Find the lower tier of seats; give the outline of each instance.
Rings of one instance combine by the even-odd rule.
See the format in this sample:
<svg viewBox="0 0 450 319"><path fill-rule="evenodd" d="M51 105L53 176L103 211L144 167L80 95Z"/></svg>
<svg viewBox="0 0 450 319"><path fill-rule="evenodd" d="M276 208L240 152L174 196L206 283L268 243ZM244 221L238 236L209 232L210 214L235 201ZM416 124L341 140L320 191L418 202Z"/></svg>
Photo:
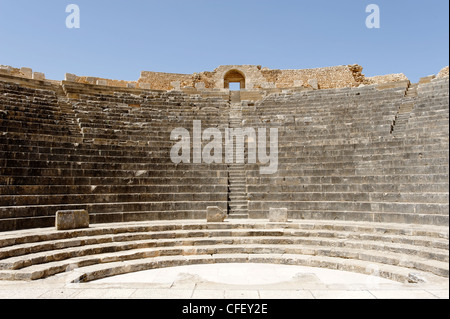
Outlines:
<svg viewBox="0 0 450 319"><path fill-rule="evenodd" d="M57 231L51 228L0 233L0 280L39 280L56 276L69 276L71 282L86 282L115 275L151 269L196 264L227 263L268 263L330 268L378 276L396 281L412 283L449 281L449 228L441 226L360 222L295 220L285 223L271 223L266 220L232 220L221 223L208 223L202 220L178 220L174 221L153 221L113 224L98 224L86 229L66 231Z"/></svg>
<svg viewBox="0 0 450 319"><path fill-rule="evenodd" d="M91 224L108 223L115 223L141 221L188 219L201 219L206 218L206 210L208 206L219 206L222 210L227 211L227 202L226 197L222 200L206 201L162 202L127 202L91 204L55 205L24 206L0 207L0 214L3 218L0 221L0 232L14 230L52 227L55 223L56 212L62 210L88 210ZM7 214L11 216L4 216Z"/></svg>

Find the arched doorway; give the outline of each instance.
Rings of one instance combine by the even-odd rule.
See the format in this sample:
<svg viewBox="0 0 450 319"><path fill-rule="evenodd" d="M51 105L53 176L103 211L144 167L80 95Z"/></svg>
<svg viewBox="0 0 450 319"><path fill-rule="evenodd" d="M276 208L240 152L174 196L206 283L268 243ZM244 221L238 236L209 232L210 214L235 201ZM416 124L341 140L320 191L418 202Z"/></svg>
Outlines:
<svg viewBox="0 0 450 319"><path fill-rule="evenodd" d="M234 69L227 72L224 77L224 88L226 89L230 89L230 83L239 83L240 85L240 89L245 89L245 77L243 73L237 70Z"/></svg>

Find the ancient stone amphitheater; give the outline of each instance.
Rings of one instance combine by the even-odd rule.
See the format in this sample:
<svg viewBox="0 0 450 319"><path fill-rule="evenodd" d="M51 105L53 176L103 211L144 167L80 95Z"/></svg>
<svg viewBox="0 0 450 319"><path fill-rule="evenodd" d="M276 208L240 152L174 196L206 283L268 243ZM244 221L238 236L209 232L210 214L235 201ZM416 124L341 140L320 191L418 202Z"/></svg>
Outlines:
<svg viewBox="0 0 450 319"><path fill-rule="evenodd" d="M0 67L0 279L22 281L38 280L65 273L75 282L84 282L115 275L156 268L206 263L269 263L321 267L375 275L407 283L448 281L449 267L449 165L449 87L448 66L436 76L428 76L413 85L403 74L366 78L360 66L352 65L311 70L272 70L255 66L222 66L214 71L190 75L142 72L139 81L120 81L67 74L64 81L46 80L45 75L26 68ZM275 174L260 174L261 163L172 163L170 153L174 143L170 138L173 129L181 127L190 130L197 119L204 128L278 128L278 168ZM89 214L90 227L81 229L57 230L55 224L56 212L86 210ZM206 222L207 207L219 207L229 215L225 222ZM287 208L288 221L269 222L270 208ZM229 91L229 83L240 83L241 91Z"/></svg>

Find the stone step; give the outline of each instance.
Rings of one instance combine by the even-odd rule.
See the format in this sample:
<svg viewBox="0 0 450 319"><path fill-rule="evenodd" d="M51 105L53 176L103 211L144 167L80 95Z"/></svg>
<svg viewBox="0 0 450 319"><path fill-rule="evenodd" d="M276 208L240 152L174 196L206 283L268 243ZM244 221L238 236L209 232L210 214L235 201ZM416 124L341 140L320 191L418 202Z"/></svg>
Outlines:
<svg viewBox="0 0 450 319"><path fill-rule="evenodd" d="M326 231L335 232L366 233L370 235L391 236L424 237L438 239L449 240L449 231L447 227L442 226L416 225L412 224L408 225L391 223L373 223L362 221L357 222L351 221L339 221L295 220L285 223L269 223L265 220L255 220L238 222L212 223L205 223L200 220L177 220L175 221L154 221L136 222L113 224L97 224L85 229L58 231L53 228L28 230L29 231L13 231L0 233L0 247L9 247L9 246L46 241L59 241L63 239L71 239L79 237L96 236L100 236L110 234L120 234L161 232L170 231L191 231L195 230L212 231L235 230L240 232L242 231L265 230L286 232L290 234L303 231Z"/></svg>
<svg viewBox="0 0 450 319"><path fill-rule="evenodd" d="M230 202L229 205L229 209L228 211L230 215L237 214L241 214L248 215L248 206L246 205L232 205Z"/></svg>
<svg viewBox="0 0 450 319"><path fill-rule="evenodd" d="M229 172L235 173L236 172L245 172L245 164L233 164L228 167Z"/></svg>
<svg viewBox="0 0 450 319"><path fill-rule="evenodd" d="M131 175L127 177L73 177L51 176L12 176L0 176L0 183L4 185L29 185L33 186L40 185L73 185L98 186L116 186L133 185L137 186L162 185L167 185L182 186L190 183L194 185L211 185L212 187L215 185L227 185L227 177L191 177L187 176L183 177L162 177L134 177Z"/></svg>
<svg viewBox="0 0 450 319"><path fill-rule="evenodd" d="M237 204L239 205L232 205L232 204L230 201L228 204L230 208L230 213L231 213L248 214L248 205L242 204L244 205Z"/></svg>
<svg viewBox="0 0 450 319"><path fill-rule="evenodd" d="M246 184L246 179L244 178L238 178L240 179L233 178L229 178L229 184L232 186L246 185L245 182Z"/></svg>
<svg viewBox="0 0 450 319"><path fill-rule="evenodd" d="M237 168L233 168L233 170L230 166L229 171L229 175L232 176L238 177L243 176L245 176L245 165L243 164L242 163L241 167Z"/></svg>
<svg viewBox="0 0 450 319"><path fill-rule="evenodd" d="M214 255L157 257L137 260L127 262L125 266L123 262L118 262L88 266L78 270L74 271L66 276L66 282L78 283L83 282L88 282L112 276L153 269L180 266L200 264L208 264L229 262L240 263L268 263L290 265L298 265L312 267L318 267L349 271L370 275L377 275L384 278L401 282L408 283L421 281L432 282L441 282L441 278L427 273L416 271L413 273L408 269L401 267L381 264L365 261L322 256L318 257L307 255L285 255L281 256L264 254L212 254Z"/></svg>
<svg viewBox="0 0 450 319"><path fill-rule="evenodd" d="M399 193L395 192L391 193L378 193L374 192L370 193L360 192L361 193L351 192L337 192L333 193L321 192L289 192L281 189L271 188L269 193L264 191L260 192L252 192L252 200L255 201L263 201L261 200L273 201L277 200L282 202L285 201L327 201L344 202L349 201L366 202L370 202L374 203L381 202L410 203L423 203L444 204L448 204L449 200L449 194L445 192L439 193Z"/></svg>
<svg viewBox="0 0 450 319"><path fill-rule="evenodd" d="M193 211L202 214L207 206L226 206L227 198L227 194L223 192L221 200L217 199L213 200L207 200L203 199L198 201L184 200L177 200L167 201L167 200L148 202L117 202L95 203L59 204L37 205L15 206L0 206L0 225L7 219L14 219L23 218L22 222L26 222L26 218L37 217L45 217L51 221L54 217L57 211L62 210L76 210L85 209L90 213L91 217L95 217L94 215L100 215L98 217L118 214L119 218L124 218L128 212L130 218L140 213L155 212L160 213L166 211L168 217L170 212L178 212ZM165 217L162 213L160 217Z"/></svg>
<svg viewBox="0 0 450 319"><path fill-rule="evenodd" d="M230 185L230 189L231 188L234 190L238 190L242 189L245 192L246 185L244 181L240 181L240 182L233 183L233 185Z"/></svg>
<svg viewBox="0 0 450 319"><path fill-rule="evenodd" d="M356 185L363 185L363 191L369 192L374 190L371 186L392 184L392 177L384 175L362 176L354 176L316 176L312 177L304 176L281 176L273 177L249 176L247 179L249 186L267 185L269 182L276 186L288 186L309 185L313 186L322 185L327 189L334 186L339 187L345 187L345 185L352 187ZM438 184L448 184L449 174L410 174L408 175L399 175L395 176L396 183L400 183L395 187L400 187L405 186L405 190L411 189L411 186L422 184L427 185L435 183Z"/></svg>
<svg viewBox="0 0 450 319"><path fill-rule="evenodd" d="M232 198L232 199L229 204L231 205L229 206L234 206L247 205L248 203L247 198L246 200L245 196L241 196L243 197L239 199L235 198Z"/></svg>
<svg viewBox="0 0 450 319"><path fill-rule="evenodd" d="M159 158L148 159L147 163L117 162L113 163L99 162L64 161L50 160L25 160L21 159L1 158L0 163L2 169L26 169L42 170L51 168L65 170L91 170L93 169L105 171L113 170L128 171L145 171L157 169L165 169L170 171L183 169L188 170L196 169L203 166L201 164L195 165L183 165L176 166L171 163L168 157L166 162L164 158ZM279 167L284 167L290 165L295 165L297 169L306 168L312 166L322 169L335 168L360 167L371 167L375 168L384 167L400 167L436 165L448 164L449 160L444 154L436 154L436 156L420 156L418 153L417 158L404 159L387 157L380 159L371 159L362 160L356 165L355 163L358 159L351 160L351 157L344 157L343 161L325 162L314 162L311 157L304 161L301 159L290 154L286 158L283 151L278 154ZM237 179L246 177L246 170L230 170L227 171L230 178ZM223 171L227 169L225 164L203 165L211 169L221 170Z"/></svg>
<svg viewBox="0 0 450 319"><path fill-rule="evenodd" d="M243 195L238 197L236 196L230 196L229 194L229 203L234 205L244 205L248 206L248 200L247 195Z"/></svg>
<svg viewBox="0 0 450 319"><path fill-rule="evenodd" d="M238 212L247 213L248 211L248 201L235 200L231 198L230 199L228 203L228 204L230 212Z"/></svg>
<svg viewBox="0 0 450 319"><path fill-rule="evenodd" d="M360 176L389 175L389 176L402 175L429 174L448 174L449 172L448 165L444 164L427 167L428 166L416 166L390 167L384 168L384 167L342 168L331 169L327 168L323 169L319 168L315 169L309 168L303 169L287 168L279 167L277 174L284 176L288 176L292 177L297 176L334 176L338 177L345 176ZM260 176L260 172L255 170L256 171L247 171L247 177Z"/></svg>
<svg viewBox="0 0 450 319"><path fill-rule="evenodd" d="M238 179L245 178L246 174L245 176L246 172L245 169L243 170L229 170L228 173L229 177L234 179Z"/></svg>
<svg viewBox="0 0 450 319"><path fill-rule="evenodd" d="M361 248L345 247L304 246L306 247L278 244L249 244L245 243L227 244L215 244L211 245L211 241L204 241L205 245L193 246L188 244L172 247L168 246L160 247L139 248L135 249L130 248L132 244L122 243L125 250L119 251L115 250L102 253L96 253L94 248L89 251L94 255L77 256L67 258L67 254L62 253L53 261L40 264L31 264L17 270L6 270L0 271L0 278L5 280L33 280L45 278L71 269L96 264L163 256L228 254L232 253L257 254L272 254L276 255L287 254L292 254L347 258L367 261L403 267L432 273L439 276L448 277L448 262L441 262L434 260L429 260L422 257L408 255L408 260L400 253L390 251L388 256L382 252L367 250L365 246ZM40 261L37 257L34 261Z"/></svg>
<svg viewBox="0 0 450 319"><path fill-rule="evenodd" d="M246 193L246 181L234 181L230 179L228 179L228 186L230 193L237 195L245 195Z"/></svg>
<svg viewBox="0 0 450 319"><path fill-rule="evenodd" d="M270 205L283 205L293 211L297 211L303 209L309 209L342 211L359 211L363 212L372 211L379 212L381 211L386 212L426 214L449 214L448 209L449 205L448 202L442 203L401 202L393 201L363 201L365 200L357 201L329 200L321 201L316 199L308 201L309 200L290 200L288 199L281 201L277 199L271 200L253 200L249 202L249 206L256 208L269 208Z"/></svg>
<svg viewBox="0 0 450 319"><path fill-rule="evenodd" d="M235 200L247 200L247 197L246 192L236 193L238 192L231 194L229 194L229 198L231 198Z"/></svg>
<svg viewBox="0 0 450 319"><path fill-rule="evenodd" d="M195 192L187 193L177 193L175 196L173 192L161 193L148 193L144 194L140 193L124 193L118 194L110 193L88 194L74 194L52 195L0 195L0 209L4 207L11 206L41 205L64 204L91 203L104 203L106 199L111 202L142 202L161 201L165 200L170 201L187 201L185 200L200 201L204 200L206 201L221 200L227 192L224 185L224 187L220 192L210 193L201 193Z"/></svg>
<svg viewBox="0 0 450 319"><path fill-rule="evenodd" d="M155 159L147 157L150 154L143 152L136 152L136 156L111 156L105 155L99 156L99 152L97 149L97 154L87 155L82 155L85 151L78 149L76 155L73 150L65 154L63 150L52 149L53 154L38 152L39 148L29 149L24 148L16 151L10 150L10 146L4 146L0 152L5 156L1 159L15 161L27 161L44 164L50 161L57 163L80 162L90 166L96 163L103 165L114 163L120 164L139 165L149 164L156 161L170 162L170 158L165 150L155 151ZM302 162L309 163L337 163L350 161L357 162L369 162L379 161L408 159L415 160L438 158L448 158L448 151L436 149L439 146L435 145L431 150L424 147L413 152L403 150L403 153L367 154L359 154L354 151L348 154L338 151L328 151L322 150L321 152L295 151L292 147L284 146L279 149L279 158L289 159L292 160L297 159ZM231 173L239 172L245 170L245 164L234 164L228 168Z"/></svg>
<svg viewBox="0 0 450 319"><path fill-rule="evenodd" d="M244 219L242 220L248 219L249 216L248 213L240 212L233 212L228 215L228 219L232 220L236 220Z"/></svg>
<svg viewBox="0 0 450 319"><path fill-rule="evenodd" d="M246 176L245 174L239 175L231 175L229 172L229 180L232 182L236 184L241 183L245 183L246 181Z"/></svg>
<svg viewBox="0 0 450 319"><path fill-rule="evenodd" d="M216 171L207 169L211 167L205 166L189 167L184 170L180 169L175 169L175 167L169 164L165 171L163 166L156 165L145 170L118 170L110 169L112 170L93 169L63 168L55 169L43 167L14 167L0 168L0 174L13 177L14 176L58 177L66 176L67 178L74 177L80 178L83 177L109 177L113 178L142 177L157 177L157 176L165 178L172 177L209 177L214 178L215 176L226 177L228 173L224 170L220 169Z"/></svg>
<svg viewBox="0 0 450 319"><path fill-rule="evenodd" d="M394 211L378 211L348 210L335 210L331 208L327 210L313 208L297 209L292 207L289 211L289 217L296 219L314 219L318 221L322 220L351 221L358 221L407 224L440 225L449 226L449 221L448 208L442 208L448 212L443 213L413 213ZM249 219L267 219L269 215L268 211L269 208L260 209L253 207L254 203L249 201ZM288 207L287 203L282 203L279 202L266 205L268 207Z"/></svg>
<svg viewBox="0 0 450 319"><path fill-rule="evenodd" d="M237 214L240 215L247 215L248 218L248 204L243 204L231 205L231 203L229 203L229 212L228 210L229 215Z"/></svg>
<svg viewBox="0 0 450 319"><path fill-rule="evenodd" d="M248 197L247 193L243 192L242 191L242 195L236 195L232 194L231 196L229 193L228 197L230 201L230 203L239 203L244 204L242 203L248 204Z"/></svg>
<svg viewBox="0 0 450 319"><path fill-rule="evenodd" d="M0 196L5 195L26 196L53 195L64 195L85 194L89 194L93 195L98 194L127 194L158 193L162 194L167 193L215 193L217 192L222 193L228 191L228 187L226 184L218 185L197 185L190 183L184 183L186 184L172 185L111 185L107 186L71 185L29 185L25 186L11 185L0 185ZM27 195L16 195L18 194L29 194ZM438 187L441 185L434 185Z"/></svg>
<svg viewBox="0 0 450 319"><path fill-rule="evenodd" d="M354 154L356 148L361 152L364 150L372 154L374 150L386 152L386 151L403 153L405 150L405 145L418 146L424 148L432 146L435 144L442 144L443 138L430 137L426 144L421 141L413 139L409 141L396 141L391 139L384 141L374 141L369 144L366 142L359 145L355 143L349 144L347 139L346 143L332 143L326 146L308 145L303 146L303 148L316 149L324 152L331 148L335 151L345 152L346 151ZM73 149L79 141L77 138L74 142L66 141L60 136L58 140L52 136L41 136L44 140L26 140L17 137L14 139L15 145L8 145L15 134L7 133L12 136L6 140L4 136L0 136L0 144L4 144L4 147L19 147L18 145L23 148L28 146L31 152L36 152L38 146L40 152L49 152L62 147L59 153L63 154L65 153L74 155L87 150L97 155L99 154L98 146L94 147L90 145L82 145L84 148L75 150ZM135 146L122 147L121 145L120 149L116 146L104 145L101 153L108 155L110 152L122 153L129 150L131 154L136 151ZM163 142L170 146L174 143ZM444 139L448 144L448 136ZM298 146L290 146L295 150ZM138 151L142 151L145 148L143 147ZM117 149L110 149L114 147Z"/></svg>
<svg viewBox="0 0 450 319"><path fill-rule="evenodd" d="M272 190L277 191L290 193L291 192L320 192L324 193L345 192L352 192L356 193L360 192L369 193L442 193L448 193L449 189L449 184L443 177L441 182L436 180L429 183L416 183L412 181L408 183L401 183L400 185L385 183L371 179L350 180L343 178L343 180L335 179L334 182L327 182L324 178L321 183L317 183L313 180L297 180L295 179L282 181L278 179L272 179L272 185L266 185L265 179L253 178L249 178L247 188L248 192L268 192ZM297 184L301 182L301 187ZM0 191L1 194L1 186Z"/></svg>
<svg viewBox="0 0 450 319"><path fill-rule="evenodd" d="M242 243L247 241L257 243L304 245L320 244L323 240L331 245L331 241L336 241L336 245L356 245L357 241L364 241L364 245L377 245L381 247L387 243L394 249L398 247L418 249L420 247L425 248L422 254L432 255L434 250L434 257L444 261L448 260L448 240L421 236L406 236L351 232L342 230L332 231L326 229L322 230L276 229L254 229L204 230L197 224L198 229L184 230L170 230L151 232L133 232L74 237L65 239L19 244L7 246L0 249L0 264L2 269L18 269L26 267L27 263L23 263L24 255L32 263L48 262L52 260L56 260L66 252L80 255L82 251L93 253L91 248L96 247L106 250L111 249L112 245L124 242L124 249L130 246L126 243L141 243L138 245L147 245L152 248L152 241L161 246L167 246L170 242L174 243L180 238L195 238L199 243L203 240L210 240L227 241L228 236L237 242ZM43 259L46 255L48 259Z"/></svg>

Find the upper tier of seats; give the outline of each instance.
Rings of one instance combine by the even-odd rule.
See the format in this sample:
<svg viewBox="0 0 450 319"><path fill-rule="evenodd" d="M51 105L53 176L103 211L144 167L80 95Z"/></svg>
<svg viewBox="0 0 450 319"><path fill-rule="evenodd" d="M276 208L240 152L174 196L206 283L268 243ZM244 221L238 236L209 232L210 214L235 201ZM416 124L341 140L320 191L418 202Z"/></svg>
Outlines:
<svg viewBox="0 0 450 319"><path fill-rule="evenodd" d="M87 209L92 223L117 222L144 220L203 218L207 206L218 206L227 210L227 173L225 165L215 164L174 164L170 159L170 150L173 143L170 139L171 130L176 127L192 127L192 119L200 119L207 125L226 126L228 118L224 109L227 105L226 101L215 99L202 99L177 92L148 92L138 95L122 93L81 95L78 99L69 99L58 91L34 89L0 81L0 126L3 133L0 137L0 230L6 230L53 226L56 211L66 209Z"/></svg>
<svg viewBox="0 0 450 319"><path fill-rule="evenodd" d="M275 175L261 176L257 165L247 165L247 185L249 201L249 213L251 218L267 218L270 207L288 207L291 217L299 219L333 219L344 220L448 225L448 158L448 132L449 90L447 78L418 86L418 95L412 98L408 94L408 86L382 90L372 86L352 89L308 91L294 94L280 94L271 96L249 108L243 108L243 121L246 126L259 126L276 127L279 131L279 170ZM398 133L399 113L407 113L404 134ZM404 111L406 104L410 104L409 112Z"/></svg>

